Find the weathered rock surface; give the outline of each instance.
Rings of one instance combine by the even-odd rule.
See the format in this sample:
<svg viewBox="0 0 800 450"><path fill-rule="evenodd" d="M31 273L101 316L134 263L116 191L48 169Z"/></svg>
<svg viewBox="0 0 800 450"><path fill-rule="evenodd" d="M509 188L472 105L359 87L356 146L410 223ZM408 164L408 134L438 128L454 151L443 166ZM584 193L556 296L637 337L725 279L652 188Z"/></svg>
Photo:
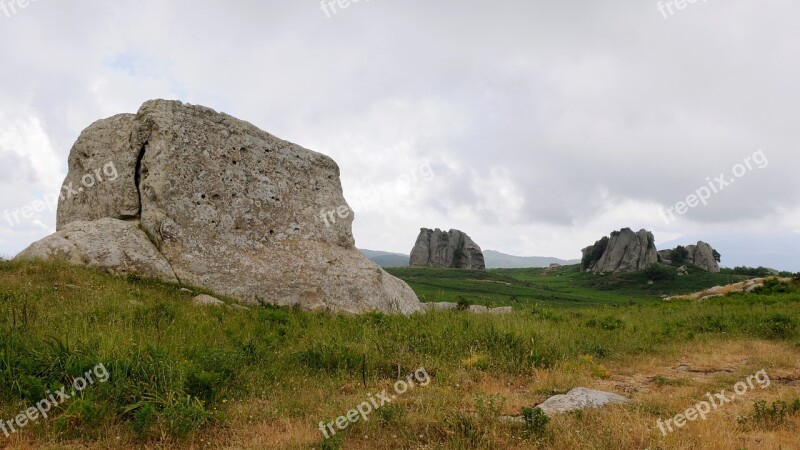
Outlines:
<svg viewBox="0 0 800 450"><path fill-rule="evenodd" d="M484 256L479 246L464 232L452 229L448 232L444 232L438 228L434 230L422 228L410 256L410 266L428 266L446 268L457 268L477 270L485 270Z"/></svg>
<svg viewBox="0 0 800 450"><path fill-rule="evenodd" d="M129 145L130 136L136 115L130 114L120 114L104 120L97 121L82 132L71 150L68 160L68 174L63 184L67 189L62 189L57 214L57 231L73 221L91 221L105 218L124 219L139 218L139 196L136 179L139 152L131 149Z"/></svg>
<svg viewBox="0 0 800 450"><path fill-rule="evenodd" d="M260 300L279 305L295 305L308 310L326 310L338 313L358 313L373 311L408 314L423 310L415 294L405 283L382 270L356 250L351 230L353 213L330 222L322 219L322 213L347 205L342 193L338 167L332 159L271 135L246 122L207 108L157 99L144 104L136 115L122 115L94 123L81 136L71 151L67 184L111 162L118 172L118 179L97 184L59 203L58 220L59 233L31 246L24 254L45 257L63 257L77 264L89 264L77 250L55 251L70 248L61 234L79 220L85 233L102 234L110 245L117 245L119 254L129 255L137 248L146 248L153 266L167 261L166 269L142 274L203 287L254 305ZM112 219L139 220L143 231L136 242L115 239L115 233L103 233L100 221ZM106 268L113 270L126 265L115 266L107 259Z"/></svg>
<svg viewBox="0 0 800 450"><path fill-rule="evenodd" d="M607 392L579 387L571 390L566 394L553 396L537 406L543 412L548 415L564 413L589 408L598 408L610 404L622 404L627 403L628 399L619 395Z"/></svg>
<svg viewBox="0 0 800 450"><path fill-rule="evenodd" d="M161 255L142 230L138 221L124 221L108 218L92 221L78 221L67 224L54 234L35 243L19 254L15 259L61 259L77 265L102 269L115 274L135 274L177 283L178 281L167 260Z"/></svg>
<svg viewBox="0 0 800 450"><path fill-rule="evenodd" d="M605 237L583 250L582 269L596 273L622 273L642 271L657 263L658 257L652 233L645 230L634 232L628 227L621 230L613 232L610 237Z"/></svg>

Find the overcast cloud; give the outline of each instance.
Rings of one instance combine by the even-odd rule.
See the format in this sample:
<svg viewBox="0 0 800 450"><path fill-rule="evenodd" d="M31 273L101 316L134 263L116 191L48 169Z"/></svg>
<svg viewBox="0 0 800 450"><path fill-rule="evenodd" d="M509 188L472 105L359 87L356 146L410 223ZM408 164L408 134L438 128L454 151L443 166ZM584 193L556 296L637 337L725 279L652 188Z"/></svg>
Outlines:
<svg viewBox="0 0 800 450"><path fill-rule="evenodd" d="M165 97L208 106L248 121L273 134L335 158L341 168L345 197L357 204L354 231L358 247L408 253L420 227L459 228L485 248L513 254L578 258L581 248L619 227L650 228L659 242L721 238L720 253L738 253L731 232L754 249L751 264L800 271L800 260L791 254L800 239L800 191L794 175L800 163L799 94L800 3L788 0L701 0L665 19L654 0L573 1L362 0L327 17L318 1L58 1L39 0L7 16L0 8L0 211L17 210L59 187L66 173L67 155L79 132L94 121L122 112L135 112L145 100ZM760 149L769 161L764 169L754 169L698 207L668 223L659 214L724 172L729 178L733 167ZM12 255L55 229L55 212L44 211L14 227L0 217L0 254ZM418 170L427 163L434 175L422 178ZM779 235L792 245L764 237Z"/></svg>

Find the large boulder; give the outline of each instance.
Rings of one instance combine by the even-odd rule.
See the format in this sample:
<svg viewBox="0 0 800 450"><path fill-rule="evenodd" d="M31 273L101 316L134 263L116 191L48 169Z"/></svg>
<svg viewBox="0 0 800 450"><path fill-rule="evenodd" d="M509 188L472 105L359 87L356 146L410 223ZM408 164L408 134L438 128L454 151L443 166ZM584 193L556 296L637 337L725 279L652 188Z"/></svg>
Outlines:
<svg viewBox="0 0 800 450"><path fill-rule="evenodd" d="M604 237L593 245L583 249L582 268L587 271L598 273L625 273L642 271L657 263L658 255L654 242L653 234L645 229L635 233L629 228L625 228L619 231L612 232L610 237Z"/></svg>
<svg viewBox="0 0 800 450"><path fill-rule="evenodd" d="M434 230L422 228L410 256L410 266L425 266L479 270L485 270L484 256L479 246L464 232L452 229L448 232L444 232L438 228Z"/></svg>
<svg viewBox="0 0 800 450"><path fill-rule="evenodd" d="M277 138L248 123L204 107L163 100L145 102L136 115L121 115L97 122L84 131L71 152L66 182L76 187L88 172L105 178L61 197L56 235L34 244L19 257L60 257L82 265L86 262L62 252L48 251L77 220L84 230L99 228L104 219L142 228L137 243L114 239L113 231L107 241L126 255L135 247L154 249L150 257L166 260L169 269L160 274L152 271L142 274L202 287L253 304L261 302L342 313L377 311L409 314L423 309L409 286L379 268L355 248L351 227L353 219L342 193L338 166L331 158ZM75 251L85 251L87 241L74 242ZM105 267L113 272L118 266L106 260Z"/></svg>

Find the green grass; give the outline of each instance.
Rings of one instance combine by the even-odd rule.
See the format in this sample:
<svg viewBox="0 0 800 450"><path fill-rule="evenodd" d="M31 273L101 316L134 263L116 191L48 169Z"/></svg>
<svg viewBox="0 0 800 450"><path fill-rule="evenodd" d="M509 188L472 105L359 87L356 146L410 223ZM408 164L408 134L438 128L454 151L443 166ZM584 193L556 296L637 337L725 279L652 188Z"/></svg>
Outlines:
<svg viewBox="0 0 800 450"><path fill-rule="evenodd" d="M533 303L554 307L568 307L586 305L622 305L635 303L661 301L661 297L695 292L715 286L734 283L747 277L710 273L691 267L689 276L677 277L676 267L665 269L673 275L672 279L651 281L644 273L596 275L581 272L577 264L552 271L540 268L526 269L496 269L481 271L409 267L387 269L387 271L409 283L423 302L456 302L459 297L464 297L472 303L493 306L519 305Z"/></svg>
<svg viewBox="0 0 800 450"><path fill-rule="evenodd" d="M131 442L178 442L195 439L198 432L231 427L230 406L238 402L267 401L275 407L254 413L261 419L295 418L313 424L352 408L351 400L330 399L346 383L375 385L425 366L437 382L454 384L464 369L464 360L478 354L486 358L470 369L497 375L530 375L534 370L592 355L600 361L644 353L657 354L668 342L752 337L800 343L799 293L793 292L774 295L741 295L699 303L657 301L659 293L677 293L728 281L726 277L709 275L650 286L638 275L600 277L580 273L573 266L545 275L541 269L496 270L481 272L411 268L391 270L406 281L427 301L453 300L460 295L490 305L514 304L516 313L508 316L476 315L464 312L441 312L402 317L377 313L347 317L264 306L245 309L196 307L179 286L131 277L118 277L57 262L0 262L0 419L8 420L43 397L43 389L64 385L101 362L112 375L108 382L90 386L80 396L55 410L50 419L28 426L24 432L44 442L111 440L120 434ZM374 421L368 426L402 431L403 423ZM440 445L447 442L448 433L442 429Z"/></svg>

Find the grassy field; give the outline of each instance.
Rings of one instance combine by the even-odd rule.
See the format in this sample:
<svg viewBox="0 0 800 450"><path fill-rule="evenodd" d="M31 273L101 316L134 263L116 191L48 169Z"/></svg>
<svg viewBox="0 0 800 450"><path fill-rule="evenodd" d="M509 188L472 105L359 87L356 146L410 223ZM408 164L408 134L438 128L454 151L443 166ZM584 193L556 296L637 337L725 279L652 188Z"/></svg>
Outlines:
<svg viewBox="0 0 800 450"><path fill-rule="evenodd" d="M746 277L710 273L691 268L691 276L678 277L676 267L666 268L666 279L654 280L644 273L595 275L580 272L578 265L551 270L539 268L525 269L497 269L485 271L474 271L410 267L390 268L387 271L409 283L423 302L456 301L460 296L473 303L489 306L522 306L534 303L555 307L565 307L599 305L622 305L661 300L661 296L692 293L718 285L724 285L740 281Z"/></svg>
<svg viewBox="0 0 800 450"><path fill-rule="evenodd" d="M643 274L593 276L569 266L549 273L541 269L494 270L485 272L401 268L391 272L407 281L424 301L466 301L489 305L513 305L514 315L485 316L453 311L403 317L373 314L357 317L341 317L263 306L248 309L196 307L178 286L130 277L119 277L53 262L0 262L0 420L7 421L101 363L109 373L108 381L95 383L7 438L0 430L0 447L17 448L334 448L575 448L598 449L635 448L665 449L680 448L798 448L800 396L800 293L794 286L779 294L743 294L701 302L663 302L660 298L739 280L733 276L692 272L691 276L650 281ZM523 409L578 386L608 390L631 398L629 404L553 417L547 424L507 422L501 416L521 416ZM763 368L771 378L770 388L756 390L703 420L664 436L656 426L656 419L667 419L704 399L707 392L719 392ZM418 385L330 439L324 439L318 423L331 422L382 390L392 390L397 379L422 368L430 377L427 386Z"/></svg>

